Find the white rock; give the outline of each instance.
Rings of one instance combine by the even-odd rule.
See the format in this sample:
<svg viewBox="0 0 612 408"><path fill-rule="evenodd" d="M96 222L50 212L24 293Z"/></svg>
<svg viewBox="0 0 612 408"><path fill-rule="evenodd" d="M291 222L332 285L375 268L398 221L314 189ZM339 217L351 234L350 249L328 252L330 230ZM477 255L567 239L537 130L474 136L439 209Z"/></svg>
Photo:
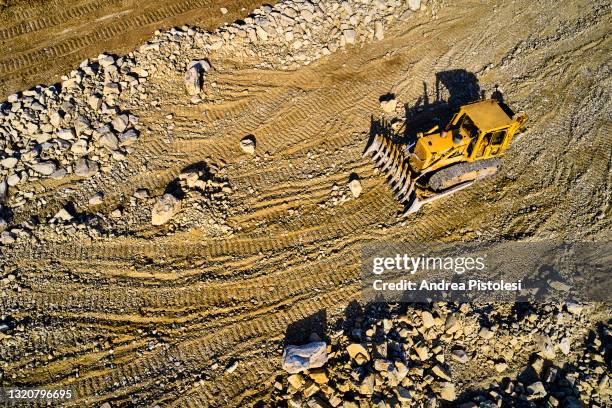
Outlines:
<svg viewBox="0 0 612 408"><path fill-rule="evenodd" d="M384 39L384 32L383 23L380 21L376 21L374 25L374 35L377 40L381 40Z"/></svg>
<svg viewBox="0 0 612 408"><path fill-rule="evenodd" d="M58 138L65 140L73 140L75 136L74 131L73 129L61 129L63 130L59 130L56 134Z"/></svg>
<svg viewBox="0 0 612 408"><path fill-rule="evenodd" d="M91 205L98 205L102 203L103 202L104 194L101 192L99 192L95 194L88 200L88 203Z"/></svg>
<svg viewBox="0 0 612 408"><path fill-rule="evenodd" d="M116 136L112 133L109 132L102 135L99 140L100 145L101 145L111 150L116 150L119 146L119 141Z"/></svg>
<svg viewBox="0 0 612 408"><path fill-rule="evenodd" d="M354 44L356 40L356 34L355 30L351 29L348 29L343 31L343 36L346 43L347 44Z"/></svg>
<svg viewBox="0 0 612 408"><path fill-rule="evenodd" d="M408 6L411 11L416 11L420 9L421 5L421 0L408 0Z"/></svg>
<svg viewBox="0 0 612 408"><path fill-rule="evenodd" d="M8 185L6 180L0 180L0 203L4 202L5 198L6 200L8 189Z"/></svg>
<svg viewBox="0 0 612 408"><path fill-rule="evenodd" d="M98 111L100 108L102 103L102 99L96 95L93 95L88 98L88 104L96 111Z"/></svg>
<svg viewBox="0 0 612 408"><path fill-rule="evenodd" d="M13 174L7 177L6 183L10 186L15 186L20 183L21 180L18 174Z"/></svg>
<svg viewBox="0 0 612 408"><path fill-rule="evenodd" d="M383 111L387 113L391 113L395 112L397 105L397 101L394 97L390 99L381 101L380 105Z"/></svg>
<svg viewBox="0 0 612 408"><path fill-rule="evenodd" d="M435 325L435 321L432 315L429 311L423 311L421 315L422 320L423 322L423 326L426 328L430 328L434 326Z"/></svg>
<svg viewBox="0 0 612 408"><path fill-rule="evenodd" d="M114 129L118 132L124 132L129 124L129 120L128 115L124 114L123 114L114 118L111 123Z"/></svg>
<svg viewBox="0 0 612 408"><path fill-rule="evenodd" d="M0 234L0 243L7 245L15 242L16 238L15 234L10 231L5 231Z"/></svg>
<svg viewBox="0 0 612 408"><path fill-rule="evenodd" d="M228 13L228 12L227 8L223 7L221 7L220 10L220 12L224 15Z"/></svg>
<svg viewBox="0 0 612 408"><path fill-rule="evenodd" d="M443 382L442 384L441 382L440 396L443 400L450 401L454 401L456 398L456 393L454 384L450 382Z"/></svg>
<svg viewBox="0 0 612 408"><path fill-rule="evenodd" d="M91 160L85 158L81 158L76 162L74 172L77 176L86 177L90 177L94 175L99 171L99 167L98 163Z"/></svg>
<svg viewBox="0 0 612 408"><path fill-rule="evenodd" d="M359 179L354 179L349 182L349 188L354 198L358 198L361 195L362 191L362 187L361 183Z"/></svg>
<svg viewBox="0 0 612 408"><path fill-rule="evenodd" d="M52 217L59 220L68 221L72 220L73 216L64 208L62 208Z"/></svg>
<svg viewBox="0 0 612 408"><path fill-rule="evenodd" d="M240 141L240 146L243 151L248 154L254 154L255 152L256 142L254 136L250 135L245 137Z"/></svg>
<svg viewBox="0 0 612 408"><path fill-rule="evenodd" d="M152 225L158 226L166 223L180 210L181 204L179 200L171 194L166 193L168 194L164 194L154 206L152 210Z"/></svg>
<svg viewBox="0 0 612 408"><path fill-rule="evenodd" d="M32 165L32 169L36 172L40 174L45 175L47 176L52 174L56 170L56 166L55 163L48 161L43 161Z"/></svg>
<svg viewBox="0 0 612 408"><path fill-rule="evenodd" d="M326 363L328 358L327 353L327 344L324 342L312 342L300 346L292 345L286 347L283 353L283 361L282 366L284 370L291 374L299 373L308 369L321 367Z"/></svg>
<svg viewBox="0 0 612 408"><path fill-rule="evenodd" d="M14 168L17 164L18 163L18 159L14 157L7 157L9 158L2 159L0 162L1 166L5 168L10 169Z"/></svg>
<svg viewBox="0 0 612 408"><path fill-rule="evenodd" d="M138 134L136 130L134 129L129 129L129 130L119 135L119 145L122 146L128 146L134 143L138 138Z"/></svg>
<svg viewBox="0 0 612 408"><path fill-rule="evenodd" d="M198 69L195 66L188 69L185 74L184 79L185 84L188 94L192 96L199 94L202 88L202 80L201 75Z"/></svg>

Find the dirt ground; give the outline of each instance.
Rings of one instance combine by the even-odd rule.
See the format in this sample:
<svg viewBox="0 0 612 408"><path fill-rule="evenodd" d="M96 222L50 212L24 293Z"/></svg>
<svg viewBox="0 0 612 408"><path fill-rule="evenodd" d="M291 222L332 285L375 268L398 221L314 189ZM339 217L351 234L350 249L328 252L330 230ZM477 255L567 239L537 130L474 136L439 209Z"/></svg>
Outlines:
<svg viewBox="0 0 612 408"><path fill-rule="evenodd" d="M4 272L18 274L20 291L4 290L2 305L23 328L9 346L0 348L2 383L67 386L77 391L76 406L97 406L108 400L115 406L248 406L266 398L279 371L282 347L289 325L322 312L330 323L342 317L349 302L360 299L358 280L362 245L372 240L531 240L557 238L588 241L609 238L611 189L610 86L610 7L602 2L578 1L560 7L556 1L519 1L455 2L416 15L412 20L396 23L380 42L347 48L293 72L264 69L229 55L217 60L205 101L193 105L184 91L183 74L151 77L152 99L159 100L161 109L131 108L149 129L128 159L128 165L91 185L69 182L43 185L48 204L42 209L25 206L15 212L15 219L55 213L62 203L56 196L57 189L71 188L71 201L86 202L92 191L104 191L109 200L98 211L109 213L139 186L159 192L186 167L201 160L223 166L233 190L227 222L234 233L213 238L196 229L168 232L149 223L134 225L131 233L114 239L77 243L49 243L2 248ZM403 210L382 178L361 154L369 138L373 118L380 118L379 96L392 92L416 121L435 116L436 77L469 82L490 97L497 84L509 106L529 113L528 130L515 140L498 175L433 204L406 219L397 216ZM188 23L213 27L255 6L253 1L232 2L225 17L218 12L221 2L50 1L6 8L0 13L0 97L39 82L51 82L87 57L104 50L122 53L161 27ZM257 153L250 157L240 151L239 140L249 133L257 138ZM362 177L363 195L351 199L347 181L353 172ZM172 138L163 130L173 122ZM223 370L238 360L235 372ZM334 194L350 198L333 202Z"/></svg>
<svg viewBox="0 0 612 408"><path fill-rule="evenodd" d="M228 1L220 0L202 2L191 0L169 1L112 0L92 1L44 0L31 1L25 0L4 1L0 2L0 99L5 100L9 94L26 89L37 84L50 84L58 81L61 75L67 73L85 59L97 56L100 52L127 53L136 45L147 39L155 31L185 24L195 25L213 30L225 22L231 22L244 17L262 2L251 0ZM222 14L220 7L227 9L227 14Z"/></svg>

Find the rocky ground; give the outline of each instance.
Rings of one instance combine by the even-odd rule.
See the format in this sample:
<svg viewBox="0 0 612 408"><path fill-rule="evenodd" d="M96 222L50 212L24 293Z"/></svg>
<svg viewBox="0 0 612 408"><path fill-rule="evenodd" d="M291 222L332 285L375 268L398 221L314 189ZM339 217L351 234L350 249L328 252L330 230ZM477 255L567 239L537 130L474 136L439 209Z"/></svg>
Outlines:
<svg viewBox="0 0 612 408"><path fill-rule="evenodd" d="M36 24L8 23L0 32L7 58L0 57L3 91L39 78L43 64L56 54L59 68L70 66L56 82L9 94L0 105L0 384L72 388L77 396L66 406L458 406L609 406L609 306L568 304L464 305L446 304L354 307L361 298L359 280L361 248L371 241L475 241L490 242L557 240L596 242L609 238L611 186L609 37L610 5L603 1L569 3L562 8L553 2L335 1L289 0L242 11L234 5L214 3L216 27L181 25L210 9L188 1L162 7L137 5L108 16L98 16L88 1L46 18L40 9L2 9L3 21L35 14ZM386 182L362 153L373 131L405 121L412 132L445 121L450 106L497 93L514 109L529 114L528 130L514 140L498 175L426 207L406 219ZM326 324L309 339L325 341L326 364L288 375L282 368L284 345L305 343L313 330L305 322L313 316ZM130 32L135 27L114 52L104 47L108 40ZM180 21L175 28L152 31L156 21ZM85 14L90 24L66 27L66 23ZM223 26L221 16L236 16Z"/></svg>
<svg viewBox="0 0 612 408"><path fill-rule="evenodd" d="M273 405L295 407L356 407L365 406L388 407L436 406L485 407L602 407L610 405L611 394L609 379L611 333L609 324L591 318L596 308L574 304L547 304L487 305L436 303L430 307L410 305L372 305L365 310L355 309L340 328L324 333L330 344L322 343L326 357L316 356L302 366L291 364L290 353L285 353L285 368L290 374L277 378ZM473 379L484 375L488 380L479 383ZM609 309L604 307L603 314L609 314Z"/></svg>

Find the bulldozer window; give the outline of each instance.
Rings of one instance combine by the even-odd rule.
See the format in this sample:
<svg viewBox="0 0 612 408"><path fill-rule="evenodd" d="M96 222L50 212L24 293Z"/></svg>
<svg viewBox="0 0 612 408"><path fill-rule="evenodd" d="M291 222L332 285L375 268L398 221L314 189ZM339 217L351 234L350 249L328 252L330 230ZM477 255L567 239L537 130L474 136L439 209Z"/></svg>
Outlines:
<svg viewBox="0 0 612 408"><path fill-rule="evenodd" d="M461 125L462 130L466 133L466 135L472 138L476 138L478 135L479 131L478 129L470 118L466 115L465 114L462 120Z"/></svg>
<svg viewBox="0 0 612 408"><path fill-rule="evenodd" d="M488 133L483 136L481 141L478 147L478 151L477 152L476 157L481 157L485 154L486 148L490 145L491 137L491 133Z"/></svg>
<svg viewBox="0 0 612 408"><path fill-rule="evenodd" d="M500 131L493 132L493 134L491 140L491 144L494 145L500 145L502 144L506 134L506 131L504 130L498 130Z"/></svg>

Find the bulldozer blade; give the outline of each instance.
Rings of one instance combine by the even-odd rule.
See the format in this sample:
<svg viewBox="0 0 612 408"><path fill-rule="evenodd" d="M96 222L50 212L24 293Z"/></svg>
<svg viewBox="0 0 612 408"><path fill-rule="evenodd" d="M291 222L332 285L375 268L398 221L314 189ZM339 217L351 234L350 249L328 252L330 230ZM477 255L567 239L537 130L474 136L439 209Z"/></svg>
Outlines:
<svg viewBox="0 0 612 408"><path fill-rule="evenodd" d="M414 187L411 170L406 157L406 148L396 144L386 137L380 135L375 137L371 144L364 153L364 155L371 155L372 160L383 174L387 175L387 181L393 192L395 197L401 202L406 202L412 194Z"/></svg>
<svg viewBox="0 0 612 408"><path fill-rule="evenodd" d="M430 203L444 197L466 188L473 184L476 181L470 181L454 187L445 191L445 192L421 200L415 199L404 213L403 215L406 216L410 214L418 211L422 206Z"/></svg>
<svg viewBox="0 0 612 408"><path fill-rule="evenodd" d="M362 157L365 157L370 154L375 153L377 152L380 146L380 138L381 137L377 136L372 140L372 142L363 153Z"/></svg>

